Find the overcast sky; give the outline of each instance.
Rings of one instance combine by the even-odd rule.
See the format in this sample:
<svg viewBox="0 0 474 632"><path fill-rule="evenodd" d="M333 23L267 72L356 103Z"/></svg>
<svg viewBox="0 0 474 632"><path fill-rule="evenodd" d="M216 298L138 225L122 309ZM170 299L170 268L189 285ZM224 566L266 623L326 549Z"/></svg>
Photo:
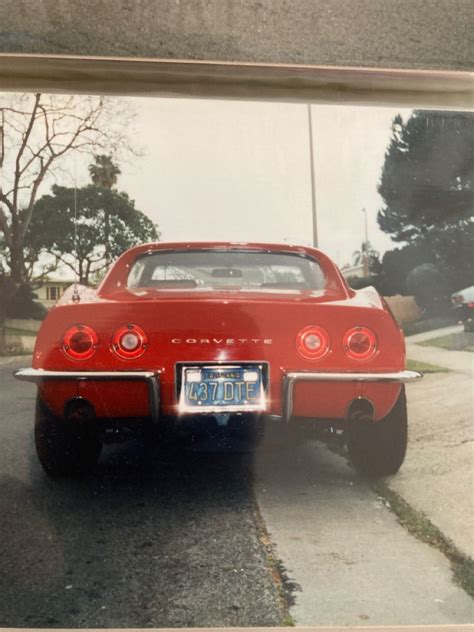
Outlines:
<svg viewBox="0 0 474 632"><path fill-rule="evenodd" d="M306 105L225 101L158 99L131 99L137 114L133 136L145 155L123 166L118 188L127 191L136 202L136 206L159 224L163 240L204 240L271 241L306 244L312 244L312 226L308 118ZM408 116L409 110L326 105L313 105L312 109L319 247L343 264L349 261L364 238L364 207L367 211L369 239L381 252L394 246L389 237L377 229L376 214L382 203L376 190L390 133L391 120L399 112Z"/></svg>
<svg viewBox="0 0 474 632"><path fill-rule="evenodd" d="M281 242L312 245L311 189L308 114L306 105L254 102L151 98L126 98L135 115L130 134L133 144L141 149L142 155L119 165L122 171L116 188L127 192L136 203L136 207L158 224L163 241L225 240ZM383 108L325 105L313 105L312 110L319 247L335 259L341 266L352 261L352 255L364 239L364 207L367 213L369 241L382 253L396 245L377 227L376 214L382 203L377 187L391 131L391 121L398 112L407 117L411 110ZM75 171L78 188L90 182L88 171L90 157L79 154L66 160L56 182L73 187ZM52 184L47 182L42 193Z"/></svg>

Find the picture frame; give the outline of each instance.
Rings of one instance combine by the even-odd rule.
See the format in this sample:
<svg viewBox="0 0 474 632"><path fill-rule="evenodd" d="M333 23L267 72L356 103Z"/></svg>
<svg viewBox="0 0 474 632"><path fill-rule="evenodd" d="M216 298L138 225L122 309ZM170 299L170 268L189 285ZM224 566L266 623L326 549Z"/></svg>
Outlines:
<svg viewBox="0 0 474 632"><path fill-rule="evenodd" d="M0 54L0 91L13 91L160 97L240 100L247 101L268 101L292 103L317 103L388 107L393 106L427 109L460 110L474 111L474 73L465 71L386 69L375 68L246 63L232 63L121 57L96 57L61 55ZM370 626L373 631L415 630L422 632L435 629L432 625L420 626ZM435 627L456 632L471 629L471 625L452 625ZM309 627L322 632L357 629L361 627L329 627ZM219 630L229 631L233 628L211 628L212 632ZM277 627L275 632L292 629L290 627ZM248 632L257 628L245 628Z"/></svg>

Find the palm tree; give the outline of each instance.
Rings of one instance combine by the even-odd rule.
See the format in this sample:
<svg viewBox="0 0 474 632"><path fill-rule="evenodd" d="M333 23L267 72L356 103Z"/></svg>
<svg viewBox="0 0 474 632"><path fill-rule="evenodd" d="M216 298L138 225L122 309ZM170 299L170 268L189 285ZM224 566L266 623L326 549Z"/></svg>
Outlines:
<svg viewBox="0 0 474 632"><path fill-rule="evenodd" d="M364 268L364 275L368 277L369 271L369 263L373 258L378 259L379 256L379 252L375 250L370 241L363 241L360 250L354 251L353 255L353 259L354 265L358 265L363 264Z"/></svg>
<svg viewBox="0 0 474 632"><path fill-rule="evenodd" d="M354 265L358 265L362 263L365 259L369 259L373 256L378 257L379 255L378 250L377 252L369 241L363 241L360 250L354 251L353 255L353 259Z"/></svg>
<svg viewBox="0 0 474 632"><path fill-rule="evenodd" d="M119 167L113 161L111 155L95 155L94 160L95 162L89 165L89 171L92 181L95 186L105 188L111 190L117 182L117 178L121 171ZM105 260L107 265L109 262L109 249L108 245L109 239L109 214L107 211L104 218L105 222Z"/></svg>
<svg viewBox="0 0 474 632"><path fill-rule="evenodd" d="M121 173L120 168L113 161L111 155L95 155L93 160L96 161L89 166L89 172L94 185L108 189L112 189L117 182L117 178Z"/></svg>

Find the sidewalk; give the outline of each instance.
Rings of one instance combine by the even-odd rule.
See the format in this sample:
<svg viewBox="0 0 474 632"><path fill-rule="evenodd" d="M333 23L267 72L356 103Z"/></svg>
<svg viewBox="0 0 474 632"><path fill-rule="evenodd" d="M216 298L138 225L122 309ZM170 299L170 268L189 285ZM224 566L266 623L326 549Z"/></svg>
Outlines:
<svg viewBox="0 0 474 632"><path fill-rule="evenodd" d="M406 386L409 412L409 445L406 461L399 473L387 481L390 488L399 494L415 509L421 511L465 554L474 558L473 470L474 466L473 381L474 354L470 352L450 351L433 347L418 346L416 342L459 331L459 326L407 337L407 357L450 368L450 373L427 374L420 382Z"/></svg>
<svg viewBox="0 0 474 632"><path fill-rule="evenodd" d="M448 368L452 371L465 374L472 378L474 365L474 353L467 351L452 351L438 347L422 346L416 343L427 341L439 337L464 331L461 325L456 325L407 337L405 338L407 349L407 357L416 360L427 362Z"/></svg>
<svg viewBox="0 0 474 632"><path fill-rule="evenodd" d="M455 333L463 331L463 326L459 324L441 328L436 330L432 330L423 332L409 336L405 337L407 344L411 344L433 339L434 338Z"/></svg>

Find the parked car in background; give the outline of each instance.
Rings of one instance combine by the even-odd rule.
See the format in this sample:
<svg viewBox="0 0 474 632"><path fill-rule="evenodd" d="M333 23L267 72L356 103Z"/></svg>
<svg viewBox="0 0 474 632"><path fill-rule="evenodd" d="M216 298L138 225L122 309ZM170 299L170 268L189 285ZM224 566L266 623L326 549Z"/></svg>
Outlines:
<svg viewBox="0 0 474 632"><path fill-rule="evenodd" d="M457 311L459 320L464 324L464 329L466 332L470 332L474 331L474 286L470 286L451 295L452 303Z"/></svg>
<svg viewBox="0 0 474 632"><path fill-rule="evenodd" d="M50 475L64 475L83 469L97 462L103 442L116 439L122 430L139 430L145 426L181 432L190 420L203 424L212 419L220 429L242 424L278 424L290 433L296 422L345 431L351 459L357 469L372 476L396 473L404 460L407 441L407 413L404 384L422 376L405 368L404 336L387 305L373 287L352 291L334 263L317 249L284 245L225 243L155 243L132 248L116 261L97 291L82 289L77 295L65 294L49 312L38 335L31 368L19 370L15 377L38 384L35 430L36 447L40 462Z"/></svg>

